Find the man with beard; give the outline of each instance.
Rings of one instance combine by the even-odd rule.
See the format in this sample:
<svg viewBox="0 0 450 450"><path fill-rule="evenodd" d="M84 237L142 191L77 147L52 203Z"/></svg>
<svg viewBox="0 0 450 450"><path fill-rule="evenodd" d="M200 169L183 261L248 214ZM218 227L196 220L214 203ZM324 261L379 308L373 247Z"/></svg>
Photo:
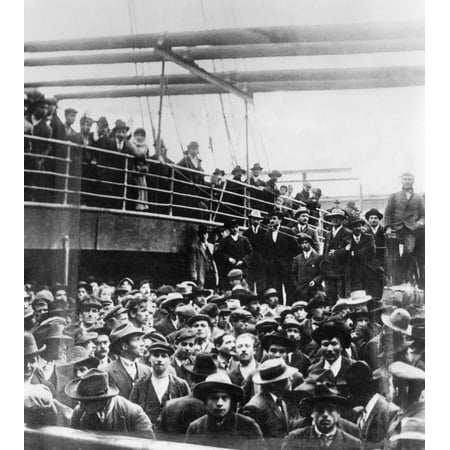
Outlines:
<svg viewBox="0 0 450 450"><path fill-rule="evenodd" d="M236 339L234 335L230 333L223 333L214 339L214 345L217 350L217 355L218 367L226 371L229 370L234 361L234 357L236 356L235 349Z"/></svg>
<svg viewBox="0 0 450 450"><path fill-rule="evenodd" d="M196 333L192 329L186 328L182 328L175 334L174 341L175 351L172 357L171 364L175 370L177 376L182 379L187 379L188 373L185 368L186 364L193 364L193 353L195 341Z"/></svg>
<svg viewBox="0 0 450 450"><path fill-rule="evenodd" d="M170 364L170 357L174 352L172 348L169 344L162 342L154 342L149 348L151 369L151 373L137 381L130 394L130 401L141 406L152 422L155 423L167 401L170 399L182 397L187 395L191 392L186 381L171 374L169 370Z"/></svg>
<svg viewBox="0 0 450 450"><path fill-rule="evenodd" d="M340 322L336 321L329 321L322 324L312 333L312 337L316 343L320 345L321 356L318 362L310 366L308 373L315 369L328 369L332 371L337 383L344 380L344 377L347 370L355 361L343 356L343 351L349 347L351 343L351 338L349 330Z"/></svg>
<svg viewBox="0 0 450 450"><path fill-rule="evenodd" d="M142 336L145 334L128 322L117 327L112 331L110 336L112 349L118 355L117 359L102 368L108 374L110 382L119 389L119 395L128 399L132 389L136 382L141 378L150 373L150 368L135 361L143 355L143 345Z"/></svg>
<svg viewBox="0 0 450 450"><path fill-rule="evenodd" d="M238 336L236 340L236 356L238 360L236 366L227 372L233 384L237 385L242 387L245 380L253 374L258 365L255 359L256 338L253 334L247 333L243 333Z"/></svg>
<svg viewBox="0 0 450 450"><path fill-rule="evenodd" d="M282 450L298 450L321 449L329 448L335 450L363 450L362 442L356 438L342 430L338 424L341 416L340 411L348 406L347 400L339 394L332 384L324 383L317 383L313 392L313 396L302 400L301 406L304 410L309 411L312 418L312 425L292 431L283 441Z"/></svg>
<svg viewBox="0 0 450 450"><path fill-rule="evenodd" d="M298 241L302 251L293 260L291 271L292 279L295 289L296 298L303 300L307 300L313 297L317 291L322 289L322 277L320 265L322 258L311 246L313 245L313 240L310 235L302 233L298 234Z"/></svg>
<svg viewBox="0 0 450 450"><path fill-rule="evenodd" d="M194 387L194 396L205 403L207 414L192 422L187 431L185 442L206 445L220 446L220 447L251 450L262 450L267 449L260 429L254 420L234 412L236 404L241 401L243 393L240 387L232 384L228 376L222 373L217 373L207 377L205 381L198 384Z"/></svg>
<svg viewBox="0 0 450 450"><path fill-rule="evenodd" d="M210 340L212 329L212 325L211 318L207 315L203 314L199 314L190 318L188 322L188 326L192 328L196 335L196 339L200 346L200 352L210 352L213 350L214 346Z"/></svg>
<svg viewBox="0 0 450 450"><path fill-rule="evenodd" d="M298 223L290 229L295 236L301 233L306 234L311 237L311 245L315 252L319 253L320 249L317 231L308 225L309 220L308 209L305 207L301 207L295 212L294 217Z"/></svg>
<svg viewBox="0 0 450 450"><path fill-rule="evenodd" d="M260 269L263 264L264 241L266 234L266 230L261 227L261 223L263 218L259 210L252 210L249 215L250 225L246 231L243 234L249 241L253 250L248 262L248 270L247 281L250 289L253 290L256 285L256 291L261 295L265 288L265 281L264 272Z"/></svg>

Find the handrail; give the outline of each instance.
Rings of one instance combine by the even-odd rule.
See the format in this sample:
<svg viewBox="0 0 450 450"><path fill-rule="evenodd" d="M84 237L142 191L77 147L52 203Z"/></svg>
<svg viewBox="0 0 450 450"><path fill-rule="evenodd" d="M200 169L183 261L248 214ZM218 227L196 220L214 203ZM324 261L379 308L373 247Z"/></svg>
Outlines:
<svg viewBox="0 0 450 450"><path fill-rule="evenodd" d="M65 192L64 204L68 201L67 194L79 194L92 198L118 200L123 200L122 210L126 208L126 203L153 206L167 206L171 209L169 215L173 214L173 207L204 213L208 211L211 222L215 222L216 216L242 219L247 218L251 203L255 202L262 207L273 208L275 204L263 198L255 197L256 192L270 192L266 188L254 186L238 180L226 178L222 186L213 185L207 182L198 184L188 174L194 174L203 178L210 176L202 171L185 167L174 163L165 163L154 159L146 158L146 162L151 165L159 165L170 168L171 177L151 172L147 173L133 170L133 164L128 164L129 161L135 161L135 155L68 141L25 134L24 139L31 141L43 141L60 145L54 148L56 154L60 152L67 152L67 156L63 158L55 155L43 155L28 149L24 155L29 158L56 160L63 162L67 167L64 173L28 168L24 171L32 176L42 175L66 180L65 190L54 187L26 184L25 187L34 190L46 192ZM123 182L71 174L68 166L76 160L71 155L72 150L78 151L89 150L99 154L110 155L124 157L125 162L124 167L113 167L102 164L96 164L95 168L112 173L118 172L124 175ZM105 192L89 192L80 188L78 190L70 189L66 184L71 180L77 180L98 185L123 188L123 192L120 196ZM149 196L153 193L167 195L171 198L169 203L129 198L126 192L129 188L144 192ZM141 186L127 180L130 175L134 177L142 176L165 181L171 184L170 190L151 186ZM173 200L174 194L178 198L193 199L209 204L208 209L181 203L177 204ZM188 193L173 189L174 184L178 186L191 187L192 191ZM285 196L279 196L297 205L304 205L304 202ZM230 183L242 188L242 192L226 190ZM285 205L281 205L282 210L294 214L296 209ZM81 167L92 167L78 156ZM322 218L313 218L321 223L329 223ZM320 226L309 224L312 228L320 231ZM286 221L296 223L291 217L286 217ZM321 216L325 211L321 209L317 209ZM228 200L223 201L225 192Z"/></svg>

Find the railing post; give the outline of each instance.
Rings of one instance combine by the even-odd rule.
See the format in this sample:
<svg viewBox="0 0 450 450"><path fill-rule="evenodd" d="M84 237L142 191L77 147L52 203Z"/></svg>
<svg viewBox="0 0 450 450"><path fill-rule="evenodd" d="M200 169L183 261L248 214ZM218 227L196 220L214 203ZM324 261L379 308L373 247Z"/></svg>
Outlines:
<svg viewBox="0 0 450 450"><path fill-rule="evenodd" d="M122 210L126 210L127 193L128 181L128 158L129 157L125 156L125 178L123 199Z"/></svg>
<svg viewBox="0 0 450 450"><path fill-rule="evenodd" d="M172 165L171 169L170 192L170 196L169 215L172 216L173 214L173 201L174 183L174 171L175 173L173 166Z"/></svg>
<svg viewBox="0 0 450 450"><path fill-rule="evenodd" d="M68 202L69 179L70 170L71 154L71 146L69 145L67 149L67 154L65 164L66 165L65 169L64 188L64 192L63 203L65 206Z"/></svg>

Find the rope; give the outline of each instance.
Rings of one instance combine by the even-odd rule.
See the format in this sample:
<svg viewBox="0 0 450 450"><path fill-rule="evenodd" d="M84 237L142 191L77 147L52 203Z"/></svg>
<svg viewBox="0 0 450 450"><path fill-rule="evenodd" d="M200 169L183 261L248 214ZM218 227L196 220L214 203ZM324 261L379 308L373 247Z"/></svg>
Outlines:
<svg viewBox="0 0 450 450"><path fill-rule="evenodd" d="M171 98L168 94L167 97L171 114L173 120L176 133L180 146L183 156L184 154L184 149L181 137L179 131L177 123L172 105ZM167 78L166 79L166 86L168 85Z"/></svg>

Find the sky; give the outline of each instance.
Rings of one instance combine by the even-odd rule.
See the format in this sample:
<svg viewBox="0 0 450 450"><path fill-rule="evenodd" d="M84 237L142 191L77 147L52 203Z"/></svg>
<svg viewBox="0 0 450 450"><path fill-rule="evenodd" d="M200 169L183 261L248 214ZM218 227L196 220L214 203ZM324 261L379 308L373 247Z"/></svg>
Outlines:
<svg viewBox="0 0 450 450"><path fill-rule="evenodd" d="M425 156L424 87L356 90L260 93L255 94L254 106L249 107L249 142L250 164L259 161L264 168L283 170L351 167L351 172L335 176L356 177L361 181L316 182L325 196L358 195L360 182L365 195L389 194L399 189L399 175L408 170L416 175L416 190L422 192L425 188L424 165ZM129 1L134 7L135 30L140 33L170 32L239 27L381 22L424 21L424 2L415 0L310 0L276 1L266 0L95 0L38 0L25 0L24 41L30 41L130 34ZM169 150L169 157L177 162L182 156L181 148L193 140L199 141L205 171L212 172L217 166L231 172L232 162L218 95L174 96L164 99L162 119L162 136ZM424 52L411 52L402 54L342 55L215 61L215 70L244 70L420 65L424 63ZM93 99L60 101L60 112L69 105L96 118L104 114L112 125L119 118L129 122L132 128L143 125L150 136L150 122L146 99L126 98L122 99ZM107 76L131 76L137 74L160 74L161 63L147 63L136 67L132 64L47 67L25 67L24 81ZM222 98L238 163L245 168L244 102L226 93ZM80 89L84 91L97 88L57 88L41 89L47 95ZM158 98L149 98L152 119L157 122ZM183 69L167 62L166 73L184 73ZM202 61L198 64L210 71L214 71L211 61ZM301 178L286 174L279 182ZM213 141L214 153L208 149L208 137ZM311 174L310 178L326 178L324 174ZM300 184L294 184L294 192L300 190ZM140 104L143 111L143 123L140 112Z"/></svg>

